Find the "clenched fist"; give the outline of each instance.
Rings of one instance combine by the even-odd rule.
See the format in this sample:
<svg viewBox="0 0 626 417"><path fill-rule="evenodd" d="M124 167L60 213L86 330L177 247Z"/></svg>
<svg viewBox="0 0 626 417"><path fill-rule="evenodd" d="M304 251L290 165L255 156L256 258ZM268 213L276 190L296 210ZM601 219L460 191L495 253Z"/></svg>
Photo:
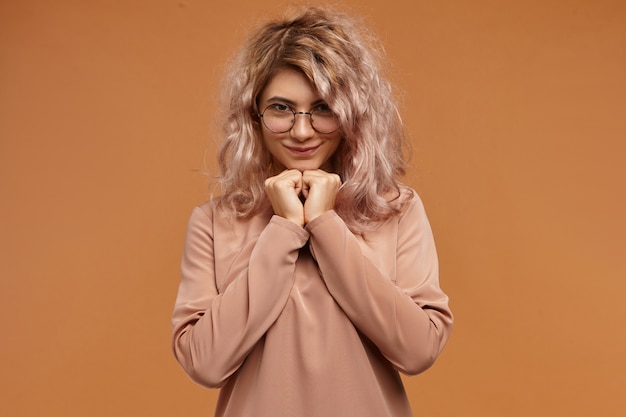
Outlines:
<svg viewBox="0 0 626 417"><path fill-rule="evenodd" d="M275 176L265 179L265 191L276 215L283 217L303 227L311 221L327 211L334 209L336 195L341 185L341 178L336 174L327 172L323 170L309 170L302 173L296 169L286 170ZM304 205L300 198L301 196L305 199Z"/></svg>

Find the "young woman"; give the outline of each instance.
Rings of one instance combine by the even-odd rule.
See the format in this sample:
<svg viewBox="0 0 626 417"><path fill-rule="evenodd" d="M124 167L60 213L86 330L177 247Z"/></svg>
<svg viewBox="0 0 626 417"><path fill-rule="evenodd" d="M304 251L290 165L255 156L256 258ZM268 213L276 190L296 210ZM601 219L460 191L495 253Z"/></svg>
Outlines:
<svg viewBox="0 0 626 417"><path fill-rule="evenodd" d="M265 25L252 36L234 62L228 79L225 136L219 153L221 196L196 208L190 217L182 263L182 277L173 315L173 349L180 364L193 380L206 387L221 387L216 416L351 416L400 417L413 415L398 372L414 375L432 366L448 338L453 322L446 295L439 287L437 258L431 230L420 199L413 190L398 181L404 171L402 126L389 84L379 73L377 49L359 23L339 13L307 7L291 17Z"/></svg>

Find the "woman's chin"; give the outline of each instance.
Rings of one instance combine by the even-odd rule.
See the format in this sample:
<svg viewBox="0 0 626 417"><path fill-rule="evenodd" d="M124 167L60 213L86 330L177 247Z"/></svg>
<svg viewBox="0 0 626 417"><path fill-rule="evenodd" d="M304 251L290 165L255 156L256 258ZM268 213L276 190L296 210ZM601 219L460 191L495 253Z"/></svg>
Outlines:
<svg viewBox="0 0 626 417"><path fill-rule="evenodd" d="M297 170L301 172L312 170L316 170L321 169L328 172L332 172L332 165L329 163L325 163L321 164L315 161L294 161L294 162L287 164L285 169L293 169Z"/></svg>
<svg viewBox="0 0 626 417"><path fill-rule="evenodd" d="M301 172L320 169L329 172L334 172L332 158L325 161L319 158L300 159L294 158L273 158L273 171L275 175L285 170L297 170Z"/></svg>

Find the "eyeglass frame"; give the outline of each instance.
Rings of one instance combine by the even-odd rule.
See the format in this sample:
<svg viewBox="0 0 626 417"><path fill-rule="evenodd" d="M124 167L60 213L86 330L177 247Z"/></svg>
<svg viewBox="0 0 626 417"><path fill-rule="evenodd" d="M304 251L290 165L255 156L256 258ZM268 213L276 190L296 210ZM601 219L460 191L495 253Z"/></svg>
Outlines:
<svg viewBox="0 0 626 417"><path fill-rule="evenodd" d="M288 130L278 132L273 130L265 123L264 114L269 108L276 104L270 104L264 108L263 112L256 114L261 119L264 126L271 132L277 134L286 133L292 130L295 125L296 119L296 115L309 115L309 122L313 130L318 133L323 134L330 134L334 133L339 130L341 126L337 120L337 128L329 132L322 132L316 129L313 123L313 114L317 110L313 110L306 112L300 111L296 111L288 105L285 104L293 114L291 125Z"/></svg>

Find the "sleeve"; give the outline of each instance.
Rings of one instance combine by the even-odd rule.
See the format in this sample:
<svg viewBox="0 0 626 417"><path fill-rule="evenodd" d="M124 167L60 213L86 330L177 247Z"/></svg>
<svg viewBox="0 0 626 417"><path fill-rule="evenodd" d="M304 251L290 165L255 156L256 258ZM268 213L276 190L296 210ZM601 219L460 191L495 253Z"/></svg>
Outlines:
<svg viewBox="0 0 626 417"><path fill-rule="evenodd" d="M391 279L383 273L363 254L356 238L337 214L331 211L319 217L309 224L312 252L317 261L328 290L359 331L372 341L397 370L410 375L422 372L432 365L447 341L453 324L453 317L448 305L448 297L440 288L438 280L438 261L431 229L419 197L415 196L399 219L397 237L390 237L389 245L396 245L396 276Z"/></svg>
<svg viewBox="0 0 626 417"><path fill-rule="evenodd" d="M248 263L241 268L226 268L226 274L238 274L234 277L225 277L224 281L232 281L222 293L218 292L216 285L213 226L213 218L200 208L195 208L189 220L181 266L181 278L172 318L173 333L172 340L174 355L190 378L199 384L211 388L219 387L238 369L254 346L281 313L293 284L295 265L300 248L306 244L308 233L287 220L274 216L259 236L256 242L243 242L252 245Z"/></svg>

